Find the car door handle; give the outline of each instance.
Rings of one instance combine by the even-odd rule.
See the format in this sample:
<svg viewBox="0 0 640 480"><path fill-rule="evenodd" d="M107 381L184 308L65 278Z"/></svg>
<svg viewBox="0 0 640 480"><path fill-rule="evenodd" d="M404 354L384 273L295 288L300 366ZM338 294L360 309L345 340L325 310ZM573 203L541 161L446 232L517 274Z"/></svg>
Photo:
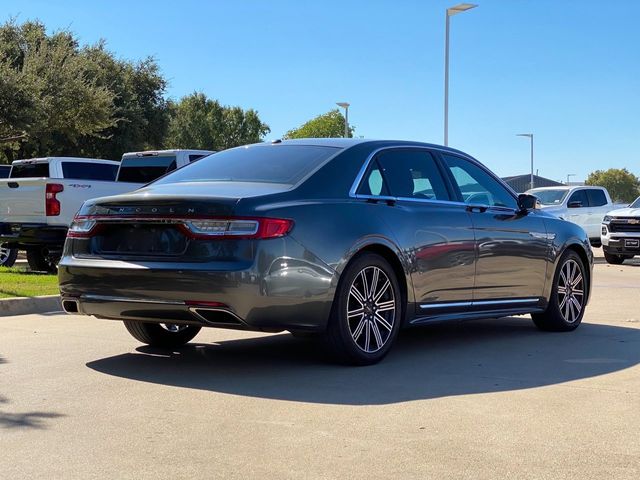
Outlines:
<svg viewBox="0 0 640 480"><path fill-rule="evenodd" d="M466 210L469 212L477 212L484 213L488 208L487 206L481 205L467 205Z"/></svg>

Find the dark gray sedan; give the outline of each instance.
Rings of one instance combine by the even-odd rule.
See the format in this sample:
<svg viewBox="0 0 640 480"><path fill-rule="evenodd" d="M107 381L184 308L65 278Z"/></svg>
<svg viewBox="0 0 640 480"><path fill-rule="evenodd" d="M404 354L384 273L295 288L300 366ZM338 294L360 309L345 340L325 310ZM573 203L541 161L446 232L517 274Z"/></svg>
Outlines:
<svg viewBox="0 0 640 480"><path fill-rule="evenodd" d="M70 227L58 273L65 311L121 321L138 341L163 348L189 343L203 326L274 332L285 330L302 335L317 334L343 362L368 365L380 360L390 349L400 328L444 321L529 314L542 330L567 331L575 329L582 320L590 292L593 256L586 233L578 226L543 213L534 196L516 194L482 164L458 150L415 142L332 139L310 139L251 145L217 153L178 170L133 193L87 201Z"/></svg>

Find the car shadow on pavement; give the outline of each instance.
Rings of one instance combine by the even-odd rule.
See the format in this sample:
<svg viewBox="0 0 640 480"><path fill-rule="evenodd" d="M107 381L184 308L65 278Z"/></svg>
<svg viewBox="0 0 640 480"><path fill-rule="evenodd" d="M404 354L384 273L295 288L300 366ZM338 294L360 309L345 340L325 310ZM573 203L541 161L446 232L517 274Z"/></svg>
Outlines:
<svg viewBox="0 0 640 480"><path fill-rule="evenodd" d="M175 352L164 352L141 346L134 353L128 353L89 362L88 367L102 373L134 380L253 397L328 404L375 405L459 395L516 390L558 384L601 375L629 368L640 363L640 329L584 323L577 331L569 333L548 333L538 331L527 317L503 319L424 327L403 331L390 354L379 364L366 367L348 367L327 363L320 348L314 342L298 340L287 334L227 341L211 344L191 344Z"/></svg>

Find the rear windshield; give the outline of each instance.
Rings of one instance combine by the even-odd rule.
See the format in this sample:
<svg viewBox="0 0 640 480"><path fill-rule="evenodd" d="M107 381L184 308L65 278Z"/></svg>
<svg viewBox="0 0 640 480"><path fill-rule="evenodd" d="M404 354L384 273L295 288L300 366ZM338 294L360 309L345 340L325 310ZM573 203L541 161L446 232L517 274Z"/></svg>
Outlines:
<svg viewBox="0 0 640 480"><path fill-rule="evenodd" d="M49 162L41 162L39 163L32 163L14 164L10 174L10 178L32 178L49 177Z"/></svg>
<svg viewBox="0 0 640 480"><path fill-rule="evenodd" d="M534 190L527 192L539 198L540 202L544 205L557 205L561 204L569 191L570 190L564 189L553 189L549 190Z"/></svg>
<svg viewBox="0 0 640 480"><path fill-rule="evenodd" d="M10 175L9 174L11 168L10 166L2 165L4 166L0 166L0 178L6 178Z"/></svg>
<svg viewBox="0 0 640 480"><path fill-rule="evenodd" d="M168 156L149 156L131 157L123 158L121 164L117 179L118 182L149 183L171 171L176 169L176 155Z"/></svg>
<svg viewBox="0 0 640 480"><path fill-rule="evenodd" d="M293 145L276 145L240 147L220 152L209 156L187 166L159 180L159 184L172 183L207 181L251 182L285 184L294 185L340 150L334 147Z"/></svg>
<svg viewBox="0 0 640 480"><path fill-rule="evenodd" d="M62 162L63 177L72 179L114 181L118 170L118 165L83 162Z"/></svg>

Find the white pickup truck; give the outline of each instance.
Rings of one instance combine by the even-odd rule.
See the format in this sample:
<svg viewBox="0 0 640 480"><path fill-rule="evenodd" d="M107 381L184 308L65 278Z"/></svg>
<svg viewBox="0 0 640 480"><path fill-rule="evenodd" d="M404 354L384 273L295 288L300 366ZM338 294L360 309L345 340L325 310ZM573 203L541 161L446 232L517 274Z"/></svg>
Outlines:
<svg viewBox="0 0 640 480"><path fill-rule="evenodd" d="M625 260L630 259L640 254L640 196L634 202L626 207L610 211L605 216L602 223L601 238L604 256L606 261L611 264L622 264Z"/></svg>
<svg viewBox="0 0 640 480"><path fill-rule="evenodd" d="M551 187L534 188L525 192L534 195L539 198L542 208L560 218L570 221L579 225L586 231L593 246L601 246L601 226L604 216L615 207L606 188L595 186L555 186Z"/></svg>
<svg viewBox="0 0 640 480"><path fill-rule="evenodd" d="M18 248L26 250L28 263L33 270L54 272L62 249L68 228L83 202L92 198L114 195L134 190L169 172L209 155L215 151L178 149L174 150L131 152L123 154L121 162L83 158L51 157L14 161L8 179L0 179L0 265L11 266L15 260Z"/></svg>
<svg viewBox="0 0 640 480"><path fill-rule="evenodd" d="M54 271L65 239L68 227L84 201L92 198L128 192L140 188L140 184L114 182L120 162L107 160L65 157L48 157L28 160L14 160L8 179L0 179L0 245L6 250L24 249L27 253L27 259L31 268L40 271Z"/></svg>

